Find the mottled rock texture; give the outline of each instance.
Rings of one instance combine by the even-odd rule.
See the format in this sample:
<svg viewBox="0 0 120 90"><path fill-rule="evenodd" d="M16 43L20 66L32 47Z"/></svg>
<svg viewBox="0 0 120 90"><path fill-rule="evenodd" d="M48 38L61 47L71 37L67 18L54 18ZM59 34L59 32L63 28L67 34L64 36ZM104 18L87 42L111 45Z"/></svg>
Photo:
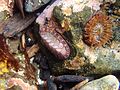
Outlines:
<svg viewBox="0 0 120 90"><path fill-rule="evenodd" d="M89 82L82 87L83 88L77 89L80 90L118 90L119 88L119 83L118 79L114 76L113 75L110 75L103 77L99 79Z"/></svg>
<svg viewBox="0 0 120 90"><path fill-rule="evenodd" d="M103 7L103 9L99 6L103 5L103 2L98 0L85 0L81 1L75 0L58 0L57 5L53 4L53 7L51 6L43 11L44 13L40 15L38 19L35 21L37 22L41 25L40 26L44 24L39 20L45 21L45 17L47 17L49 20L50 16L54 16L61 26L61 27L65 29L65 31L63 34L68 40L74 48L74 50L72 52L76 55L72 56L72 55L67 59L63 61L57 60L58 59L54 60L52 57L48 62L52 73L55 74L64 74L68 73L73 74L79 74L88 76L91 75L100 75L109 74L113 72L118 71L120 70L120 46L119 48L120 43L119 33L120 28L118 23L114 22L119 17L116 15L110 15L108 16ZM85 39L83 38L84 34L92 36L93 40L91 39L93 42L95 38L95 40L94 44L96 44L96 42L99 42L98 46L94 47L94 45L91 45L91 46L87 43L85 43L85 40L89 39L90 39L90 37ZM87 23L90 28L87 29L86 27ZM105 42L104 44L99 44L101 43ZM85 31L86 30L87 31L88 30L87 34ZM90 40L89 41L89 43L92 43ZM101 13L102 14L97 14L97 13ZM95 22L91 22L94 21L95 19ZM96 17L93 16L97 15L96 16ZM109 17L110 21L108 19ZM101 37L103 36L105 36L105 37Z"/></svg>

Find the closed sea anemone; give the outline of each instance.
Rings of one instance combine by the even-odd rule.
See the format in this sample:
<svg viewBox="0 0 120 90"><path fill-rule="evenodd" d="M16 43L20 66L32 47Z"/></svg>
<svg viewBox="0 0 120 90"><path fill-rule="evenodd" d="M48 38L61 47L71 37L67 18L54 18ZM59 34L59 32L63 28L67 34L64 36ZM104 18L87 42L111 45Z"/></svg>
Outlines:
<svg viewBox="0 0 120 90"><path fill-rule="evenodd" d="M112 35L112 26L110 18L106 15L99 11L100 12L98 12L93 16L92 17L86 24L85 27L83 35L83 40L88 46L93 47L99 47L105 44L111 39Z"/></svg>

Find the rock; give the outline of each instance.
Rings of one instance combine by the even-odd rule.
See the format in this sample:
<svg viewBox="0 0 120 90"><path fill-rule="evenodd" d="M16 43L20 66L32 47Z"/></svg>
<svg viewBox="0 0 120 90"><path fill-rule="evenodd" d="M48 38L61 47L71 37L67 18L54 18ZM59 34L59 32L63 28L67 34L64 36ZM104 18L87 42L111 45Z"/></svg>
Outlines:
<svg viewBox="0 0 120 90"><path fill-rule="evenodd" d="M68 1L61 0L63 1L59 2L57 6L55 6L55 8L53 10L53 16L58 20L62 27L63 28L67 31L69 31L72 35L73 40L71 40L75 43L79 43L79 40L82 40L82 35L85 25L89 20L92 16L94 14L98 11L100 10L100 4L102 3L97 0L86 0L80 1L74 0L76 1L72 0L74 1L66 0Z"/></svg>
<svg viewBox="0 0 120 90"><path fill-rule="evenodd" d="M83 81L71 88L71 90L75 90L79 89L87 83L88 83L89 80L87 79Z"/></svg>
<svg viewBox="0 0 120 90"><path fill-rule="evenodd" d="M118 90L119 88L119 83L118 79L114 76L113 75L110 75L103 77L99 79L89 82L82 87L82 88L76 90Z"/></svg>
<svg viewBox="0 0 120 90"><path fill-rule="evenodd" d="M25 11L28 12L33 12L38 9L42 6L48 3L50 0L25 0Z"/></svg>
<svg viewBox="0 0 120 90"><path fill-rule="evenodd" d="M89 0L87 3L83 2L79 2L79 4L76 3L78 2L73 1L73 2L68 4L69 0L68 1L68 2L63 0L61 3L64 3L57 6L53 9L53 15L59 22L64 29L66 29L66 33L68 34L71 33L72 35L72 39L69 35L65 37L73 41L76 52L77 53L75 57L73 57L67 61L67 60L64 62L60 62L52 60L49 61L51 69L55 74L62 73L66 73L66 69L72 73L74 73L72 70L80 74L89 75L102 75L111 73L114 71L120 70L120 65L119 67L120 62L120 58L119 45L120 44L119 39L120 41L118 30L119 32L119 26L112 27L112 41L109 37L110 40L106 42L103 46L99 47L91 47L83 41L83 36L85 27L87 22L90 20L91 16L93 17L96 13L100 11L103 12L99 6L101 3L97 1ZM83 6L82 8L78 10L81 6L82 4ZM114 22L111 22L112 25L114 25ZM89 6L89 4L91 1L91 6ZM91 8L92 4L94 8ZM112 16L109 17L112 19ZM72 5L72 9L70 6ZM69 9L71 8L71 10ZM76 7L77 6L79 7ZM68 11L70 12L67 12Z"/></svg>
<svg viewBox="0 0 120 90"><path fill-rule="evenodd" d="M56 59L55 60L52 58L49 60L48 61L52 74L58 75L60 74L64 74L68 73L73 74L79 74L87 76L92 75L100 75L109 74L113 72L118 71L120 70L120 49L119 45L120 45L119 39L120 41L119 34L119 25L115 25L113 16L109 15L110 20L106 21L108 26L105 27L111 27L106 30L105 28L106 35L105 33L106 37L102 41L106 40L106 38L107 37L107 40L105 43L97 47L91 46L84 41L83 36L86 32L85 31L86 24L90 22L91 17L93 21L94 17L93 19L94 15L95 17L103 15L103 16L107 17L107 15L104 10L101 9L100 4L102 4L103 3L98 1L100 0L85 0L80 2L76 0L73 0L72 2L69 0L60 0L62 1L57 0L54 4L44 10L37 19L36 22L41 26L43 25L46 17L50 20L51 16L55 17L60 25L65 29L65 32L62 34L68 39L69 39L71 46L75 47L74 48L73 52L76 54L73 56L71 56L67 59L63 61L60 61ZM100 29L104 30L104 29L97 27L99 28L95 30L97 31ZM92 22L88 25L93 26L91 25L95 23L93 22ZM99 18L95 20L101 20ZM108 33L107 30L110 31L108 35ZM91 32L90 36L93 35ZM108 37L110 34L112 36ZM96 22L97 25L99 26ZM88 34L90 33L89 31Z"/></svg>
<svg viewBox="0 0 120 90"><path fill-rule="evenodd" d="M36 20L36 23L40 24L38 25L43 25L45 22L46 17L47 18L50 19L52 15L52 12L55 6L57 6L57 5L60 1L61 0L56 0L52 5L48 5L38 17Z"/></svg>

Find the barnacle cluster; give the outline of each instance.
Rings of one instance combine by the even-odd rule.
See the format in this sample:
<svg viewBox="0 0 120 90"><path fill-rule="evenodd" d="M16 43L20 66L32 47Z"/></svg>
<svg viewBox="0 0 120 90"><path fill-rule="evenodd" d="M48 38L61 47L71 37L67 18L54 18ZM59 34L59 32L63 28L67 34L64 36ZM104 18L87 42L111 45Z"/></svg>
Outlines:
<svg viewBox="0 0 120 90"><path fill-rule="evenodd" d="M112 26L110 18L101 12L99 11L87 22L84 30L83 39L86 44L91 47L99 47L105 44L111 39L112 35Z"/></svg>

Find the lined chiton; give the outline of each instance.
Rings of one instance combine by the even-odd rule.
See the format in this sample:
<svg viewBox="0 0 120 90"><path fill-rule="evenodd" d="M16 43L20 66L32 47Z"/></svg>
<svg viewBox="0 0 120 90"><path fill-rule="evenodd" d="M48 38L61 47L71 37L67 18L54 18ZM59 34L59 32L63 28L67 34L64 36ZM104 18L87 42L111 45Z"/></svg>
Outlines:
<svg viewBox="0 0 120 90"><path fill-rule="evenodd" d="M83 35L83 39L84 41L88 46L99 47L105 44L109 41L112 36L112 26L110 18L106 15L101 12L97 12L86 24Z"/></svg>
<svg viewBox="0 0 120 90"><path fill-rule="evenodd" d="M39 33L43 41L46 46L54 55L60 59L65 59L69 57L70 53L70 48L67 42L63 37L58 31L60 30L60 28L57 23L53 20L49 20L44 26L40 27L40 29Z"/></svg>

